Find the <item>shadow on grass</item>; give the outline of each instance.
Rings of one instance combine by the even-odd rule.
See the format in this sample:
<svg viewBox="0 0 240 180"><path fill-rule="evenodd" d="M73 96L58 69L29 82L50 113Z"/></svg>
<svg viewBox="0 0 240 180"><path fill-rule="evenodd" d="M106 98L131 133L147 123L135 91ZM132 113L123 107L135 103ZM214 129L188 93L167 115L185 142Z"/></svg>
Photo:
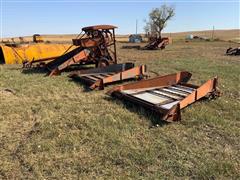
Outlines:
<svg viewBox="0 0 240 180"><path fill-rule="evenodd" d="M33 68L28 68L22 69L22 73L25 74L47 74L48 72L46 68L42 67L31 67Z"/></svg>
<svg viewBox="0 0 240 180"><path fill-rule="evenodd" d="M106 97L108 96L104 97L104 100L109 101L107 102L113 103L113 102L117 104L122 103L124 107L125 108L132 112L133 112L139 115L139 116L143 116L150 120L150 124L149 128L158 127L158 126L162 127L171 123L164 121L160 119L159 114L155 113L155 112L143 107L127 101L126 100L122 100L116 99L112 97Z"/></svg>
<svg viewBox="0 0 240 180"><path fill-rule="evenodd" d="M130 45L128 46L122 46L121 49L134 49L142 51L160 51L165 50L160 48L149 49L143 46L135 45Z"/></svg>
<svg viewBox="0 0 240 180"><path fill-rule="evenodd" d="M8 67L7 70L12 71L18 70L22 70L22 67ZM0 64L0 66L4 67L4 64Z"/></svg>
<svg viewBox="0 0 240 180"><path fill-rule="evenodd" d="M49 69L48 71L46 67L33 67L31 68L26 68L24 69L23 67L22 72L24 74L46 74L46 76L50 73ZM92 68L88 66L89 67L85 66L86 67L82 66L78 66L76 65L65 69L63 72L70 72L80 70L86 70ZM20 68L19 69L20 71Z"/></svg>
<svg viewBox="0 0 240 180"><path fill-rule="evenodd" d="M84 92L95 91L93 90L98 91L99 91L98 87L94 89L95 90L90 89L91 84L84 80L78 77L74 77L76 78L70 78L69 82L70 81L76 83L77 85L81 85L84 89ZM129 79L118 81L113 82L106 84L104 84L104 89L108 87L109 86L115 86L122 85L126 83L129 83L139 81L134 78L131 79ZM101 90L103 90L102 88Z"/></svg>
<svg viewBox="0 0 240 180"><path fill-rule="evenodd" d="M138 50L142 47L140 45L125 45L120 48L122 49L136 49Z"/></svg>
<svg viewBox="0 0 240 180"><path fill-rule="evenodd" d="M83 92L90 92L93 90L90 89L88 84L85 84L87 83L79 78L69 78L69 81L72 82L73 82L79 86L81 86L83 88Z"/></svg>
<svg viewBox="0 0 240 180"><path fill-rule="evenodd" d="M64 70L64 72L69 72L81 70L86 70L91 69L96 67L94 65L94 67L90 65L80 65L76 64L75 66L74 64Z"/></svg>

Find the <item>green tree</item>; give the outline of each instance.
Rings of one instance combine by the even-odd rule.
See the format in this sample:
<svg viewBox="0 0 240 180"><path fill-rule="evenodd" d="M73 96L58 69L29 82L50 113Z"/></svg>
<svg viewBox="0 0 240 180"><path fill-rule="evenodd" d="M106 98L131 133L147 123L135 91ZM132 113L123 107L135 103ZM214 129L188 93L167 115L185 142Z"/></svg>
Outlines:
<svg viewBox="0 0 240 180"><path fill-rule="evenodd" d="M164 28L166 27L167 23L167 21L171 20L175 15L175 8L171 6L167 6L166 3L159 8L154 8L149 14L149 18L147 22L146 20L146 24L144 28L145 32L151 36L160 37L161 37L161 33Z"/></svg>

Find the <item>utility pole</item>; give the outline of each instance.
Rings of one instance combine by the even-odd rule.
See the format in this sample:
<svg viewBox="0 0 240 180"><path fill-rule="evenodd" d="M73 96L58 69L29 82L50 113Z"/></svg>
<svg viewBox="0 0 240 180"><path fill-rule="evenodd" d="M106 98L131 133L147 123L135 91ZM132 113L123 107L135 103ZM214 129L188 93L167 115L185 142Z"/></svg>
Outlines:
<svg viewBox="0 0 240 180"><path fill-rule="evenodd" d="M136 36L138 32L137 33L138 29L138 20L136 18Z"/></svg>
<svg viewBox="0 0 240 180"><path fill-rule="evenodd" d="M214 38L214 33L215 27L213 25L212 36L212 41Z"/></svg>

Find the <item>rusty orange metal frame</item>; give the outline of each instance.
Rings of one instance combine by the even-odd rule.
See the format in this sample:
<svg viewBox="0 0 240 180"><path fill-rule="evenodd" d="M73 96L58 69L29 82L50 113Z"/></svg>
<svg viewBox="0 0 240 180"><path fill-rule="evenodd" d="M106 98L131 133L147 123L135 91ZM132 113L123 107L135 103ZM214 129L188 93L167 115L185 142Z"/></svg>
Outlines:
<svg viewBox="0 0 240 180"><path fill-rule="evenodd" d="M71 66L70 65L82 62L83 64L83 62L88 60L89 53L88 50L81 47L79 47L61 56L50 62L46 65L46 67L50 72L49 76L58 75L67 67Z"/></svg>
<svg viewBox="0 0 240 180"><path fill-rule="evenodd" d="M66 53L52 61L46 64L46 68L50 71L49 76L61 74L59 73L71 65L76 64L80 65L87 64L94 64L98 67L103 66L107 66L111 64L117 64L116 48L115 31L116 26L108 25L99 25L95 26L91 26L82 28L82 31L84 31L84 34L76 39L72 39L74 45L79 47L75 49ZM113 51L109 48L113 46Z"/></svg>
<svg viewBox="0 0 240 180"><path fill-rule="evenodd" d="M152 41L144 47L141 49L146 50L156 50L160 48L160 49L164 49L169 43L169 39L168 37L164 37L162 38L157 38Z"/></svg>
<svg viewBox="0 0 240 180"><path fill-rule="evenodd" d="M126 63L122 64L116 64L110 65L106 67L79 71L75 71L68 76L74 79L79 79L85 82L90 85L90 89L92 89L99 88L100 90L104 89L104 85L114 82L121 81L123 80L136 78L139 79L143 78L146 74L146 67L145 65L134 67L134 63Z"/></svg>
<svg viewBox="0 0 240 180"><path fill-rule="evenodd" d="M219 92L217 89L217 76L209 80L202 85L198 86L191 84L186 83L191 79L191 73L187 72L179 72L179 73L158 77L120 86L118 86L109 91L108 94L118 98L128 100L134 103L139 104L156 112L160 115L160 119L170 122L177 121L181 121L181 115L180 110L200 99L204 97L214 97L219 96Z"/></svg>
<svg viewBox="0 0 240 180"><path fill-rule="evenodd" d="M90 26L82 28L83 31L88 31L101 30L99 29L104 30L108 30L118 28L116 26L110 25L97 25L93 26Z"/></svg>

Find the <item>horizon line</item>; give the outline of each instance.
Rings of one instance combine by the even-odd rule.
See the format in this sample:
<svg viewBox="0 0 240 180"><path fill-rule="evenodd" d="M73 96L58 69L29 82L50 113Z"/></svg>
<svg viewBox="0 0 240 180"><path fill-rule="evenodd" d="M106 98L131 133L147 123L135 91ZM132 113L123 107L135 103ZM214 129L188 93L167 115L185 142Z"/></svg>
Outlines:
<svg viewBox="0 0 240 180"><path fill-rule="evenodd" d="M202 30L195 30L183 31L167 32L162 32L162 34L179 33L195 32L213 31L213 29L206 29ZM62 33L58 33L54 34L39 34L43 36L54 35L76 35L80 33L66 33L66 34L64 33L60 34ZM240 35L240 28L234 28L226 29L222 28L220 29L214 29L214 31L226 31L235 30L239 30L239 37ZM33 34L31 35L18 36L10 37L3 37L2 39L10 38L14 38L25 37L32 36ZM115 35L126 35L137 34L135 33L125 33L127 34L123 33L122 34L120 33ZM141 33L136 33L139 34L146 34L143 32L139 32ZM34 34L38 34L40 33L36 33Z"/></svg>

